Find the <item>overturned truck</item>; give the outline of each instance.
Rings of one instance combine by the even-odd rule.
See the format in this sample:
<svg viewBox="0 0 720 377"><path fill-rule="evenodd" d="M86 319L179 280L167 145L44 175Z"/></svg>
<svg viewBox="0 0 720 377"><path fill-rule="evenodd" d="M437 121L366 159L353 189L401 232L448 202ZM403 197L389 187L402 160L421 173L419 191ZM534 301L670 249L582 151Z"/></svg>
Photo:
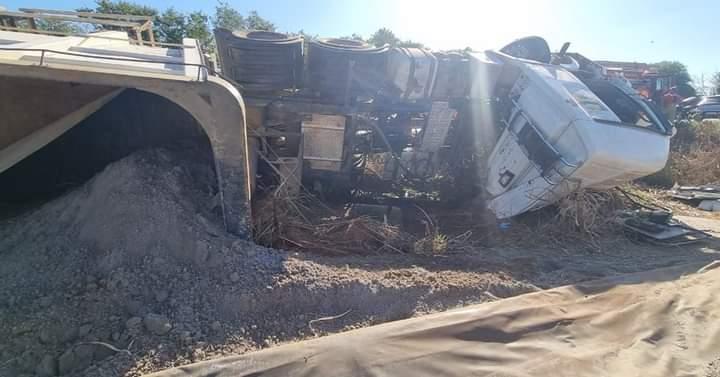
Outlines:
<svg viewBox="0 0 720 377"><path fill-rule="evenodd" d="M482 202L499 218L506 218L546 206L580 188L607 188L661 170L666 162L673 126L649 103L632 90L622 78L609 76L603 68L579 54L567 52L568 44L558 53L552 53L543 38L531 37L516 41L498 51L437 53L421 48L375 47L356 40L324 39L307 41L278 33L258 32L235 33L220 29L215 32L222 72L241 88L247 108L248 133L254 136L253 165L258 179L254 187L295 191L308 190L319 196L345 202L399 205L407 201L457 203Z"/></svg>
<svg viewBox="0 0 720 377"><path fill-rule="evenodd" d="M502 219L549 205L579 187L605 188L655 172L665 165L673 127L619 78L608 76L601 67L579 54L551 51L544 40L534 37L516 41L500 50L481 53L433 52L425 49L377 47L358 41L338 39L310 40L276 33L215 31L221 72L210 69L199 43L189 38L175 45L142 40L148 24L144 18L133 34L119 31L66 35L47 35L15 25L0 27L0 121L0 187L3 201L36 188L64 184L66 170L83 170L84 177L126 153L173 139L202 137L215 164L219 200L228 232L249 237L252 199L270 192L292 195L307 191L328 201L402 206L405 202L448 203L481 203ZM43 17L38 9L31 15L8 13L7 17ZM78 17L83 23L92 17L64 12L63 17ZM120 22L111 15L95 22Z"/></svg>

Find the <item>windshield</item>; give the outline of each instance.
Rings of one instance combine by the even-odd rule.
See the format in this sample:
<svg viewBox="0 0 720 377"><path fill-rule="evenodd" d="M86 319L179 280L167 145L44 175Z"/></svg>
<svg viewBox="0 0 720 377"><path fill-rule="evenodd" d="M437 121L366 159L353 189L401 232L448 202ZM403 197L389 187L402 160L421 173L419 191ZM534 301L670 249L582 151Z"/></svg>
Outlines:
<svg viewBox="0 0 720 377"><path fill-rule="evenodd" d="M636 100L609 82L604 80L592 80L585 83L618 117L624 125L625 124L665 133L669 128L664 120L657 111L653 109L652 103L645 100Z"/></svg>

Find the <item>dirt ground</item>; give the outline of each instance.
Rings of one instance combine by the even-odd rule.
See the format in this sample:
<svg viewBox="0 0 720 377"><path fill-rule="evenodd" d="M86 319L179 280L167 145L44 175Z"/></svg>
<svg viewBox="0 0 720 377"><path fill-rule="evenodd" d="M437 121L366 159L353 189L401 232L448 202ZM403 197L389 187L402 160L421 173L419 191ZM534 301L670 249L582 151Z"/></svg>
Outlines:
<svg viewBox="0 0 720 377"><path fill-rule="evenodd" d="M623 238L600 240L600 249L538 244L533 247L480 247L435 256L391 253L361 256L334 256L296 253L264 248L224 233L213 175L205 164L186 160L167 149L139 152L113 164L84 185L46 203L0 221L0 376L133 376L224 355L243 353L274 345L471 304L485 302L532 291L613 275L689 263L709 262L718 258L719 245L715 242L678 247L656 247L632 242Z"/></svg>

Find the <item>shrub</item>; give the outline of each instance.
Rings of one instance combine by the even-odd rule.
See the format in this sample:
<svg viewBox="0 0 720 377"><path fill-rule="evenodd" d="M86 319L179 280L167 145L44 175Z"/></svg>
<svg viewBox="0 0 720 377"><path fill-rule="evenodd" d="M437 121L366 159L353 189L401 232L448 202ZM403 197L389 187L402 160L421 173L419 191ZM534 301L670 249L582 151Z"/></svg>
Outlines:
<svg viewBox="0 0 720 377"><path fill-rule="evenodd" d="M695 121L690 122L687 126L679 128L677 134L671 142L671 150L665 174L669 174L673 182L684 185L699 185L720 182L720 154L718 150L720 146L720 120L707 120L701 122Z"/></svg>

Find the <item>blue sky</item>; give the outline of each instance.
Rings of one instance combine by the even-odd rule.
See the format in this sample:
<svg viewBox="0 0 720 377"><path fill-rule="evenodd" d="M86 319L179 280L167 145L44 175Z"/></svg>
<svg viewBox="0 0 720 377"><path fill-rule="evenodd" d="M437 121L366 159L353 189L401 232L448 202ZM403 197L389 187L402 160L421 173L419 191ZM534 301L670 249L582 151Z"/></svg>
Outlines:
<svg viewBox="0 0 720 377"><path fill-rule="evenodd" d="M302 29L309 33L324 36L338 36L358 33L366 37L380 27L388 27L402 38L422 42L434 49L463 48L467 46L480 50L499 47L513 39L528 35L539 35L547 39L553 49L558 49L566 40L572 43L571 51L578 51L593 59L651 62L663 60L678 60L688 65L692 77L709 76L720 69L720 50L717 38L719 31L720 0L699 0L686 2L662 0L649 1L593 0L521 0L471 1L451 0L435 1L415 0L229 0L230 4L242 12L256 10L264 17L274 22L282 31L297 31ZM67 9L93 5L94 0L0 0L0 5L12 9L23 7ZM200 9L209 14L213 13L216 1L182 0L169 1L155 0L135 0L140 3L162 9L171 6L183 11Z"/></svg>

